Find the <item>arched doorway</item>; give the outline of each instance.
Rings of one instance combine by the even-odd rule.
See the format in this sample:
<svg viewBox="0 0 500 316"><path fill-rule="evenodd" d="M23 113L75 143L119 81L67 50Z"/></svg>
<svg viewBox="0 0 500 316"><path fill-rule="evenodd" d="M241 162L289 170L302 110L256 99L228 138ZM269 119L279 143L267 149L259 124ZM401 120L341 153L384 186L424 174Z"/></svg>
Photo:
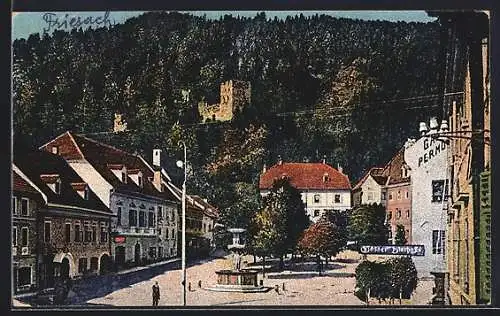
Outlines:
<svg viewBox="0 0 500 316"><path fill-rule="evenodd" d="M69 279L70 275L70 265L69 260L68 258L64 258L61 262L60 267L60 274L61 280L64 280Z"/></svg>
<svg viewBox="0 0 500 316"><path fill-rule="evenodd" d="M141 264L140 263L141 255L141 248L139 243L138 242L135 246L134 253L134 260L137 265Z"/></svg>
<svg viewBox="0 0 500 316"><path fill-rule="evenodd" d="M102 274L100 275L108 273L111 269L111 261L109 255L105 254L103 254L100 259L100 269L99 273Z"/></svg>

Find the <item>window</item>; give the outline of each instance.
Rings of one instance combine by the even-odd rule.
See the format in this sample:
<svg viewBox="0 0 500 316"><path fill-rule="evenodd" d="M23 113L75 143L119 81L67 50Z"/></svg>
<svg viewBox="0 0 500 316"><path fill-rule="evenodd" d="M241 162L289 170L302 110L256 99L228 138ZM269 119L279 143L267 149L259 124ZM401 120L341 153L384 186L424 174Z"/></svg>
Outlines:
<svg viewBox="0 0 500 316"><path fill-rule="evenodd" d="M401 191L398 191L397 195L397 199L400 200L401 200L402 195L401 197Z"/></svg>
<svg viewBox="0 0 500 316"><path fill-rule="evenodd" d="M104 224L105 223L101 224L100 241L103 242L107 242L108 238L108 234L106 225Z"/></svg>
<svg viewBox="0 0 500 316"><path fill-rule="evenodd" d="M121 207L118 207L117 210L117 225L121 226L121 223L122 211Z"/></svg>
<svg viewBox="0 0 500 316"><path fill-rule="evenodd" d="M44 225L44 241L46 242L50 242L51 236L51 222L45 222Z"/></svg>
<svg viewBox="0 0 500 316"><path fill-rule="evenodd" d="M90 228L90 224L89 223L85 223L84 226L85 240L83 241L87 242L91 242L92 240L92 232Z"/></svg>
<svg viewBox="0 0 500 316"><path fill-rule="evenodd" d="M88 186L85 186L84 193L84 199L87 200L89 199L89 191Z"/></svg>
<svg viewBox="0 0 500 316"><path fill-rule="evenodd" d="M155 220L155 216L154 212L149 212L148 221L148 227L154 227Z"/></svg>
<svg viewBox="0 0 500 316"><path fill-rule="evenodd" d="M144 211L140 211L139 214L139 227L146 227L146 213Z"/></svg>
<svg viewBox="0 0 500 316"><path fill-rule="evenodd" d="M26 216L28 215L28 213L29 207L28 209L29 204L29 200L25 198L22 198L21 203L21 215Z"/></svg>
<svg viewBox="0 0 500 316"><path fill-rule="evenodd" d="M319 194L315 194L314 197L314 203L319 203L320 201L320 195Z"/></svg>
<svg viewBox="0 0 500 316"><path fill-rule="evenodd" d="M406 191L405 194L405 198L408 199L409 199L409 191Z"/></svg>
<svg viewBox="0 0 500 316"><path fill-rule="evenodd" d="M31 283L31 267L23 267L18 269L18 277L17 275L18 281L18 286L23 286L32 284Z"/></svg>
<svg viewBox="0 0 500 316"><path fill-rule="evenodd" d="M81 258L79 259L78 268L78 272L80 273L84 273L87 269L87 258Z"/></svg>
<svg viewBox="0 0 500 316"><path fill-rule="evenodd" d="M314 217L316 217L320 215L320 210L314 210Z"/></svg>
<svg viewBox="0 0 500 316"><path fill-rule="evenodd" d="M165 231L165 238L168 239L169 239L169 231L167 228Z"/></svg>
<svg viewBox="0 0 500 316"><path fill-rule="evenodd" d="M60 194L61 186L60 180L58 179L55 183L55 189L54 189L56 194Z"/></svg>
<svg viewBox="0 0 500 316"><path fill-rule="evenodd" d="M155 257L156 259L156 247L150 247L149 250L149 257L154 259Z"/></svg>
<svg viewBox="0 0 500 316"><path fill-rule="evenodd" d="M142 177L140 174L138 177L138 183L139 187L141 187L142 189L143 185L142 181Z"/></svg>
<svg viewBox="0 0 500 316"><path fill-rule="evenodd" d="M212 229L211 224L208 224L208 230L209 232L213 230Z"/></svg>
<svg viewBox="0 0 500 316"><path fill-rule="evenodd" d="M71 238L71 225L70 223L66 223L65 226L65 242L70 242Z"/></svg>
<svg viewBox="0 0 500 316"><path fill-rule="evenodd" d="M390 229L388 229L388 239L392 239L392 230Z"/></svg>
<svg viewBox="0 0 500 316"><path fill-rule="evenodd" d="M372 201L374 199L374 195L373 192L369 192L367 198L368 201Z"/></svg>
<svg viewBox="0 0 500 316"><path fill-rule="evenodd" d="M410 210L406 210L406 218L410 218Z"/></svg>
<svg viewBox="0 0 500 316"><path fill-rule="evenodd" d="M171 231L171 239L175 240L176 238L175 234L175 230L173 228Z"/></svg>
<svg viewBox="0 0 500 316"><path fill-rule="evenodd" d="M98 258L96 257L92 257L90 260L90 270L93 271L97 271L98 269Z"/></svg>
<svg viewBox="0 0 500 316"><path fill-rule="evenodd" d="M444 254L445 248L445 231L443 230L433 230L432 233L432 253L435 254Z"/></svg>
<svg viewBox="0 0 500 316"><path fill-rule="evenodd" d="M17 197L13 196L12 199L12 208L13 214L17 214Z"/></svg>
<svg viewBox="0 0 500 316"><path fill-rule="evenodd" d="M13 227L13 229L12 242L13 246L17 246L17 227Z"/></svg>
<svg viewBox="0 0 500 316"><path fill-rule="evenodd" d="M163 247L158 247L158 256L159 258L163 258Z"/></svg>
<svg viewBox="0 0 500 316"><path fill-rule="evenodd" d="M444 180L433 180L432 183L432 202L441 202L443 198L444 190Z"/></svg>
<svg viewBox="0 0 500 316"><path fill-rule="evenodd" d="M58 154L59 153L59 149L58 146L52 146L52 153L54 154Z"/></svg>
<svg viewBox="0 0 500 316"><path fill-rule="evenodd" d="M396 218L399 219L401 218L401 210L397 209L396 210Z"/></svg>
<svg viewBox="0 0 500 316"><path fill-rule="evenodd" d="M381 192L381 200L386 200L386 192Z"/></svg>
<svg viewBox="0 0 500 316"><path fill-rule="evenodd" d="M393 196L392 193L393 192L389 193L389 200L393 200Z"/></svg>
<svg viewBox="0 0 500 316"><path fill-rule="evenodd" d="M392 218L392 211L389 210L387 213L387 219L389 222Z"/></svg>
<svg viewBox="0 0 500 316"><path fill-rule="evenodd" d="M21 232L21 246L23 247L27 247L28 245L28 231L29 231L28 227L22 227Z"/></svg>
<svg viewBox="0 0 500 316"><path fill-rule="evenodd" d="M75 232L74 241L76 242L80 242L82 239L81 233L82 233L80 229L80 225L79 223L75 223Z"/></svg>
<svg viewBox="0 0 500 316"><path fill-rule="evenodd" d="M340 194L335 194L334 199L335 203L341 203L341 198Z"/></svg>
<svg viewBox="0 0 500 316"><path fill-rule="evenodd" d="M93 223L92 228L92 241L95 242L97 241L97 227L96 223Z"/></svg>
<svg viewBox="0 0 500 316"><path fill-rule="evenodd" d="M163 219L163 210L161 206L158 206L157 209L158 218L159 220Z"/></svg>
<svg viewBox="0 0 500 316"><path fill-rule="evenodd" d="M137 211L135 210L129 210L129 226L137 226Z"/></svg>

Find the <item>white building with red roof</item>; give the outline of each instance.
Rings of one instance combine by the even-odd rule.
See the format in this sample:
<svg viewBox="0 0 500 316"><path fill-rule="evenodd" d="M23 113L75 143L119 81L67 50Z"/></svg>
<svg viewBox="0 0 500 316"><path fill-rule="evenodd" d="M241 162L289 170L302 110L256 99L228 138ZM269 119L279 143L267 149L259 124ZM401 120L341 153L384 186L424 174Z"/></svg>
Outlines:
<svg viewBox="0 0 500 316"><path fill-rule="evenodd" d="M262 196L268 194L274 182L279 179L286 177L290 180L291 185L301 191L302 199L306 208L306 212L313 223L320 218L322 214L329 210L339 210L343 211L351 209L351 185L348 176L343 173L341 168L334 168L324 162L320 163L283 163L280 158L277 164L268 169L264 169L260 177L259 188Z"/></svg>

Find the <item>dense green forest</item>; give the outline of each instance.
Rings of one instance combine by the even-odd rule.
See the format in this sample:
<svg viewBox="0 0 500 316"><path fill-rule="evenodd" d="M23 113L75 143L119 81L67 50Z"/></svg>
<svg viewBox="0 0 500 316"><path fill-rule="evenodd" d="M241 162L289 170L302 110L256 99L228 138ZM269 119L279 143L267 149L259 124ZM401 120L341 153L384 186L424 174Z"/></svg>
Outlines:
<svg viewBox="0 0 500 316"><path fill-rule="evenodd" d="M13 42L13 101L14 141L39 146L68 129L150 157L153 146L160 146L169 158L180 158L179 139L187 142L190 167L189 191L208 197L214 205L223 208L235 202L235 183L256 183L263 164L273 165L279 154L286 161L319 161L324 158L332 165L340 164L354 183L369 166L384 164L403 144L407 138L416 136L418 122L433 115L442 116L438 96L443 73L439 25L435 23L415 23L356 20L319 15L307 18L299 15L285 19L268 19L263 12L252 18L237 18L227 15L218 20L177 13L150 12L109 28L90 30L57 31L50 35L35 35ZM252 84L251 104L231 122L201 125L196 104L202 99L218 103L220 83L230 79L247 80ZM115 112L124 114L130 131L118 134L106 133L112 130ZM165 158L166 169L175 176L176 172Z"/></svg>

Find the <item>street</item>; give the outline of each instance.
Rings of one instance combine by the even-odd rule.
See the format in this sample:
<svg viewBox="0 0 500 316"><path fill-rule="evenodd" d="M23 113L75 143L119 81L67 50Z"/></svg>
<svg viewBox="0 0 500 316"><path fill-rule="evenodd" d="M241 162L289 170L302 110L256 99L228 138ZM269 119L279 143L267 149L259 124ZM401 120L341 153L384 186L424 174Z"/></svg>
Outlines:
<svg viewBox="0 0 500 316"><path fill-rule="evenodd" d="M344 274L353 273L358 263L357 260L350 261L342 260L331 262L327 271L327 276L316 276L311 268L310 276L304 277L295 277L293 272L268 273L264 279L264 285L269 287L280 286L279 294L272 290L265 293L241 293L215 292L204 289L216 284L216 270L228 268L230 264L228 259L213 258L188 267L187 272L187 282L191 284L191 291L187 291L187 306L224 306L257 305L366 305L354 295L355 277L345 277ZM180 268L176 267L171 270L161 273L146 280L135 283L102 296L88 300L85 304L100 306L152 306L152 286L157 280L161 290L161 298L158 306L181 306L182 289L180 284L181 274ZM420 281L412 299L403 301L403 305L426 305L432 296L433 281ZM254 260L250 257L244 257L249 263ZM202 280L202 287L198 288L198 281ZM285 283L285 291L281 291L283 283ZM379 304L375 299L370 304Z"/></svg>

